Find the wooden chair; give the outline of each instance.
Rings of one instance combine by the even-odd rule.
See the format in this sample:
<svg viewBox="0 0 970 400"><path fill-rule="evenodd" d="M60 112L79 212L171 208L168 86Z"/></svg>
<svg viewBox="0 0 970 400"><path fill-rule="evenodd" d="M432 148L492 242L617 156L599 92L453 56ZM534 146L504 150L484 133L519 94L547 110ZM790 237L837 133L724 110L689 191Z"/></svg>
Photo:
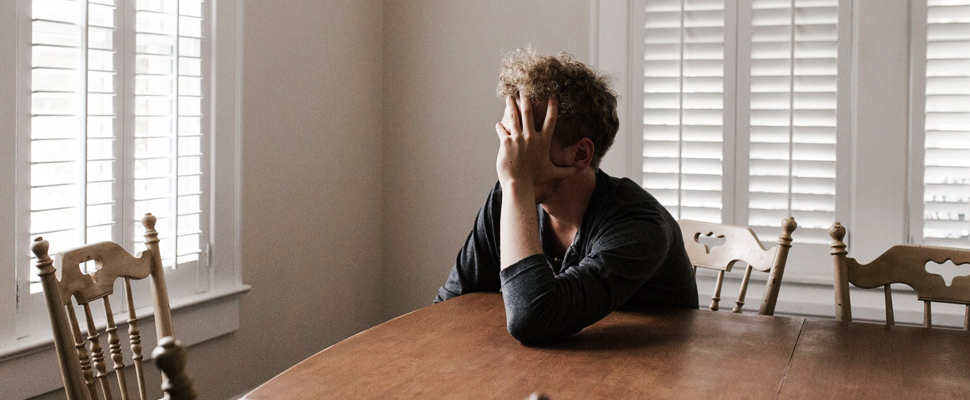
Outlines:
<svg viewBox="0 0 970 400"><path fill-rule="evenodd" d="M970 263L970 249L964 249L906 244L895 245L868 264L860 264L856 259L847 257L846 245L843 240L846 234L846 228L837 222L828 230L833 240L831 244L834 265L835 313L838 321L852 321L851 306L849 292L849 283L861 288L872 288L883 286L885 297L886 325L894 325L894 317L890 284L897 283L908 285L915 290L918 299L924 303L924 327L932 327L931 302L938 302L966 305L963 330L970 330L970 276L956 276L948 287L942 276L926 272L925 265L930 261L941 264L949 260L956 264Z"/></svg>
<svg viewBox="0 0 970 400"><path fill-rule="evenodd" d="M759 314L764 315L773 315L792 240L791 235L797 227L794 218L788 217L782 221L782 232L775 247L770 250L766 249L757 236L749 227L685 220L678 221L681 229L686 250L696 273L697 268L717 269L718 273L715 289L709 309L713 311L719 310L720 295L725 273L731 271L735 263L740 261L747 264L733 312L738 313L742 311L751 273L753 269L769 273ZM702 236L714 240L724 240L723 245L712 246L702 241Z"/></svg>
<svg viewBox="0 0 970 400"><path fill-rule="evenodd" d="M108 351L123 399L129 399L121 345L109 297L113 292L116 280L123 279L128 313L128 335L140 399L146 399L141 338L130 281L151 277L157 338L173 337L170 308L159 246L158 232L154 229L157 218L147 213L143 221L146 250L133 257L117 243L103 242L87 245L55 254L54 261L48 256L49 243L41 237L36 238L30 249L37 257L36 265L45 295L58 360L68 399L98 399L98 386L105 399L112 399L103 346L100 342L91 307L92 302L102 300L105 315ZM71 298L84 312L86 336L82 332ZM81 271L81 264L94 260L97 269L86 273ZM56 270L60 271L60 281L55 275Z"/></svg>

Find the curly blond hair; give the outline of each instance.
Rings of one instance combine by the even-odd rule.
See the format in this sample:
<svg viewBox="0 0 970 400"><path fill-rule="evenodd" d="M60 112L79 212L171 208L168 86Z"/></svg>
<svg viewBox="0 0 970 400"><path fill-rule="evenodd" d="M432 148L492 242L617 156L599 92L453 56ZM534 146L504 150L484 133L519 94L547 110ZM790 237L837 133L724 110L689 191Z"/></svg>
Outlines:
<svg viewBox="0 0 970 400"><path fill-rule="evenodd" d="M540 55L532 48L520 48L507 54L503 61L503 67L500 73L497 94L501 99L522 92L535 104L543 104L551 95L559 100L558 118L554 137L560 145L567 146L574 144L584 137L590 138L594 145L593 167L598 167L602 158L613 143L619 126L617 111L617 94L609 88L607 78L580 62L574 60L569 53L561 53L554 56Z"/></svg>

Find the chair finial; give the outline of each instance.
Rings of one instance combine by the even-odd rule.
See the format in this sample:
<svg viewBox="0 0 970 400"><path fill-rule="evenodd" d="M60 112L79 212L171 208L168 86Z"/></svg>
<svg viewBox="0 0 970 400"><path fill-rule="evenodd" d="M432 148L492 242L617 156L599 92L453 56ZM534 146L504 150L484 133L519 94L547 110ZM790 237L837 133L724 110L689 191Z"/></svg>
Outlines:
<svg viewBox="0 0 970 400"><path fill-rule="evenodd" d="M49 250L49 242L42 237L38 237L34 239L31 250L35 255L39 261L49 258L48 252Z"/></svg>
<svg viewBox="0 0 970 400"><path fill-rule="evenodd" d="M146 213L142 219L141 218L141 222L146 229L147 230L154 230L157 219L157 218L150 213Z"/></svg>
<svg viewBox="0 0 970 400"><path fill-rule="evenodd" d="M792 216L788 216L782 220L782 226L783 232L779 237L778 244L789 247L791 246L792 238L791 234L797 229L797 224Z"/></svg>
<svg viewBox="0 0 970 400"><path fill-rule="evenodd" d="M793 217L790 216L782 220L782 227L787 236L789 236L796 230L798 225Z"/></svg>
<svg viewBox="0 0 970 400"><path fill-rule="evenodd" d="M141 220L142 224L145 229L144 235L145 239L145 244L148 245L157 244L159 241L158 237L158 233L155 229L157 218L150 213L146 213Z"/></svg>
<svg viewBox="0 0 970 400"><path fill-rule="evenodd" d="M53 273L56 271L53 267L53 261L49 256L49 242L41 237L36 237L31 246L31 250L37 258L34 266L38 269L38 276L42 277Z"/></svg>
<svg viewBox="0 0 970 400"><path fill-rule="evenodd" d="M839 222L835 222L829 230L829 233L833 240L831 243L831 250L830 254L835 255L843 254L847 254L846 245L843 240L846 234L846 228Z"/></svg>

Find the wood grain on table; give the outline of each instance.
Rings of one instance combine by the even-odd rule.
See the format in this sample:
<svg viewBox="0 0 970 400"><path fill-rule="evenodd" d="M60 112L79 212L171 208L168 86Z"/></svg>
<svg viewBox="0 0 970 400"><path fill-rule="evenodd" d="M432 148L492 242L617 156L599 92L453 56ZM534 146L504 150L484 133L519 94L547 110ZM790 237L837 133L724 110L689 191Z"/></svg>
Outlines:
<svg viewBox="0 0 970 400"><path fill-rule="evenodd" d="M245 399L350 398L426 398L523 399L533 392L543 392L555 400L595 398L775 398L783 380L803 319L731 314L692 310L663 309L645 313L615 312L576 335L539 346L523 346L506 332L504 305L500 293L479 293L466 295L425 308L387 322L341 342L313 356L254 390Z"/></svg>
<svg viewBox="0 0 970 400"><path fill-rule="evenodd" d="M963 331L877 324L840 322L828 320L807 320L804 325L779 397L783 399L827 398L852 399L970 399L970 333Z"/></svg>

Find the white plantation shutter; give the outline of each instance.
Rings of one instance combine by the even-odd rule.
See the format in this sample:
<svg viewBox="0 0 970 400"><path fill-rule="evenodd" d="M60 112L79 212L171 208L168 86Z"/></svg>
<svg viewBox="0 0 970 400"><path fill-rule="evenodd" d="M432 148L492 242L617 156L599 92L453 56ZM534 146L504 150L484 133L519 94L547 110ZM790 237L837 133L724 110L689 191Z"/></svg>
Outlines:
<svg viewBox="0 0 970 400"><path fill-rule="evenodd" d="M798 223L798 242L828 244L827 230L836 219L836 152L838 123L839 19L838 0L753 0L751 4L750 27L750 62L749 120L748 224L763 237L770 238L777 235L781 220L791 214Z"/></svg>
<svg viewBox="0 0 970 400"><path fill-rule="evenodd" d="M121 165L116 158L121 138L119 122L119 45L116 9L112 1L80 1L36 0L32 2L30 154L30 236L43 236L52 243L52 253L90 242L120 239L118 189ZM41 291L35 271L31 270L31 292Z"/></svg>
<svg viewBox="0 0 970 400"><path fill-rule="evenodd" d="M642 47L639 52L643 60L642 89L642 185L665 205L674 217L715 222L722 222L724 172L725 112L734 113L733 108L725 110L726 85L734 82L725 80L725 51L726 13L724 0L681 1L677 0L648 0L642 5L643 15ZM733 126L727 131L733 134Z"/></svg>
<svg viewBox="0 0 970 400"><path fill-rule="evenodd" d="M738 2L718 0L645 0L635 4L632 35L644 46L632 50L642 55L642 77L634 73L634 88L642 87L642 99L634 99L637 108L642 101L642 184L678 218L751 225L768 243L779 234L781 220L791 214L799 222L798 242L827 244L827 229L837 218L836 189L847 181L848 177L836 177L839 121L845 114L837 99L847 77L838 74L847 64L847 47L839 43L841 24L840 0L751 0Z"/></svg>
<svg viewBox="0 0 970 400"><path fill-rule="evenodd" d="M921 98L914 98L914 104L923 106L922 110L914 109L914 119L922 118L922 126L914 128L914 136L923 140L922 161L913 172L923 177L921 200L914 202L917 219L913 221L914 231L919 232L921 224L923 244L959 247L970 247L970 0L929 0L919 6L920 13L914 13L914 31L925 35L919 43L914 40L914 70L922 70L922 74L913 77L914 95L922 90ZM921 213L917 206L923 206Z"/></svg>
<svg viewBox="0 0 970 400"><path fill-rule="evenodd" d="M41 236L50 241L52 253L87 243L110 240L122 243L130 250L139 251L143 239L140 218L149 211L159 218L156 228L161 234L164 266L169 267L192 265L199 260L206 241L202 228L207 201L205 168L208 148L205 140L208 100L205 94L207 64L205 60L206 9L202 0L142 0L127 2L116 0L32 0L30 63L31 71L29 195L29 226L31 237ZM26 265L18 270L29 271L32 294L40 291L35 268ZM169 285L174 293L195 291L194 285ZM19 261L30 263L26 255Z"/></svg>
<svg viewBox="0 0 970 400"><path fill-rule="evenodd" d="M139 226L140 216L147 212L160 213L156 229L162 234L162 240L170 239L163 255L163 264L170 266L198 260L201 251L202 175L203 146L202 47L203 17L201 0L186 1L140 0L136 5L134 89L134 225ZM140 243L142 238L136 236L135 241Z"/></svg>

